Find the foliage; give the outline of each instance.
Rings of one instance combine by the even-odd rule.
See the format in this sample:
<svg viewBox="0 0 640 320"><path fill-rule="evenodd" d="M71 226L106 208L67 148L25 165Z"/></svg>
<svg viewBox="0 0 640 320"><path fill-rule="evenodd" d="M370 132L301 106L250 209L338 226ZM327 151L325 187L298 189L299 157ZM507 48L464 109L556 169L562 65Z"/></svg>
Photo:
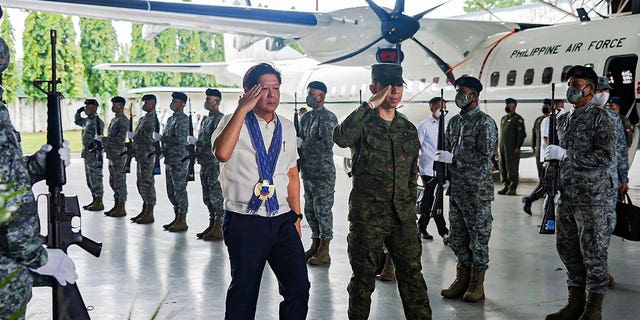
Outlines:
<svg viewBox="0 0 640 320"><path fill-rule="evenodd" d="M159 63L174 63L178 62L180 58L180 54L178 50L178 31L174 28L167 28L158 34L154 39L155 44L158 49L160 54L157 61ZM162 72L156 73L156 77L158 80L160 85L165 86L179 86L181 77L180 73L173 73Z"/></svg>
<svg viewBox="0 0 640 320"><path fill-rule="evenodd" d="M493 10L491 9L506 8L521 5L525 3L525 0L465 0L465 4L464 8L463 8L465 12L471 12L484 11L483 7L478 3L481 3L486 9Z"/></svg>
<svg viewBox="0 0 640 320"><path fill-rule="evenodd" d="M105 102L108 98L117 95L118 89L118 72L93 69L93 66L102 63L110 63L115 62L116 56L116 51L119 46L116 33L111 21L85 18L80 18L80 27L81 35L80 46L84 68L84 74L89 92L90 96L99 97Z"/></svg>
<svg viewBox="0 0 640 320"><path fill-rule="evenodd" d="M156 63L160 54L158 49L156 48L153 40L144 40L142 37L142 24L134 24L132 26L131 45L128 56L131 63ZM124 75L127 87L131 88L135 88L153 86L159 84L156 77L156 74L147 72L125 72Z"/></svg>
<svg viewBox="0 0 640 320"><path fill-rule="evenodd" d="M184 63L213 62L220 61L224 61L224 52L222 35L213 33L185 30L180 30L178 33L180 40L180 58L179 62ZM216 86L215 78L211 75L200 74L196 73L184 73L182 77L180 85L191 87L207 87Z"/></svg>
<svg viewBox="0 0 640 320"><path fill-rule="evenodd" d="M2 74L2 86L4 87L5 91L3 98L8 104L16 101L17 96L16 92L19 86L18 73L18 69L16 66L15 45L14 30L9 18L9 14L5 10L2 22L0 25L0 37L4 39L8 46L10 51L11 59L9 65Z"/></svg>

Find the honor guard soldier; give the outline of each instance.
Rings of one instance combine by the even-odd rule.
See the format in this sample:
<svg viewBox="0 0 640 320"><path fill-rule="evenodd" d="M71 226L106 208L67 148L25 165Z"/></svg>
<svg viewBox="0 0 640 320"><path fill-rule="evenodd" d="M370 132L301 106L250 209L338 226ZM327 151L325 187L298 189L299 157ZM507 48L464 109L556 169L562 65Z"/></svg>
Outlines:
<svg viewBox="0 0 640 320"><path fill-rule="evenodd" d="M128 138L133 139L133 149L137 167L136 182L138 191L143 201L143 207L141 212L130 220L140 224L154 223L154 207L156 203L156 195L154 173L155 151L153 146L159 142L154 142L153 134L160 130L160 125L156 113L156 107L157 99L155 95L148 94L142 97L143 104L142 109L146 113L139 121L134 132L128 133Z"/></svg>
<svg viewBox="0 0 640 320"><path fill-rule="evenodd" d="M611 233L611 199L614 182L610 176L610 168L615 160L616 144L615 124L605 110L599 109L592 100L598 81L597 75L593 69L582 66L574 66L567 73L568 81L567 100L574 105L574 111L561 115L558 119L558 133L559 145L549 145L545 150L545 160L560 160L560 196L557 204L555 222L557 251L567 270L568 280L568 304L557 312L546 316L546 320L569 319L601 319L602 304L608 283L607 252Z"/></svg>
<svg viewBox="0 0 640 320"><path fill-rule="evenodd" d="M300 151L300 165L303 182L305 203L304 212L312 232L312 244L310 249L305 252L305 257L310 265L328 265L331 261L329 250L329 244L333 237L333 216L332 209L334 202L336 171L333 158L333 131L339 122L334 113L326 109L324 105L327 89L324 83L317 81L311 81L307 87L308 92L306 103L311 109L300 121L300 136L298 140L298 147Z"/></svg>
<svg viewBox="0 0 640 320"><path fill-rule="evenodd" d="M334 131L334 141L339 147L350 147L353 155L353 186L349 200L349 216L348 253L353 275L348 286L349 298L348 319L368 319L370 310L371 295L375 288L375 278L378 260L384 243L396 267L397 280L406 319L431 319L431 310L425 281L422 274L421 258L422 248L417 233L415 206L417 199L417 188L419 141L416 127L396 109L402 98L403 88L402 67L395 64L377 64L372 66L372 83L369 89L374 95L348 116Z"/></svg>
<svg viewBox="0 0 640 320"><path fill-rule="evenodd" d="M497 194L504 195L517 195L516 189L518 184L519 176L520 149L524 142L526 135L524 120L520 115L516 113L517 101L512 98L505 99L505 112L507 113L501 120L499 142L499 167L501 175L501 179L504 186L503 189L499 190Z"/></svg>
<svg viewBox="0 0 640 320"><path fill-rule="evenodd" d="M544 99L542 109L542 115L535 119L533 126L531 142L533 147L534 155L539 179L539 183L529 196L523 197L522 201L523 203L523 211L529 215L532 215L531 206L533 202L545 195L545 189L544 176L545 170L543 166L543 160L542 155L544 150L542 150L541 127L542 122L551 112L551 105L553 102L549 99Z"/></svg>
<svg viewBox="0 0 640 320"><path fill-rule="evenodd" d="M220 173L220 164L211 151L211 137L213 133L218 126L224 114L219 111L221 99L221 92L216 89L207 89L204 105L204 109L209 112L201 122L198 137L196 144L196 154L197 160L201 167L200 172L200 177L202 188L204 202L209 212L209 226L202 232L197 234L197 238L203 239L207 241L218 240L222 240L222 224L223 204L222 191L218 177Z"/></svg>
<svg viewBox="0 0 640 320"><path fill-rule="evenodd" d="M168 224L163 225L163 228L171 232L183 232L187 230L186 216L188 209L188 197L186 189L187 185L188 162L183 161L187 156L187 145L195 143L196 138L189 135L189 118L183 111L188 99L186 94L179 92L173 92L170 108L174 113L168 120L163 134L153 133L154 140L161 140L166 173L166 186L169 199L174 208L175 219Z"/></svg>
<svg viewBox="0 0 640 320"><path fill-rule="evenodd" d="M126 101L123 97L117 96L111 99L112 104L111 111L115 113L115 117L112 119L108 128L107 135L103 140L106 155L109 162L109 183L114 193L114 197L115 203L113 208L103 213L112 217L122 217L126 215L125 205L127 197L126 175L123 170L125 165L126 158L125 151L125 141L127 132L129 129L129 120L124 113L124 108Z"/></svg>
<svg viewBox="0 0 640 320"><path fill-rule="evenodd" d="M436 161L450 163L450 209L449 214L450 226L449 245L458 259L456 278L448 288L441 291L443 297L453 299L462 297L464 301L473 302L483 300L485 296L483 283L489 260L488 244L492 227L491 203L494 199L491 156L493 156L497 140L497 128L493 119L479 109L479 95L483 88L479 80L469 76L462 76L455 81L456 94L455 103L462 111L450 119L447 130L446 151L440 150L436 151Z"/></svg>
<svg viewBox="0 0 640 320"><path fill-rule="evenodd" d="M82 144L83 146L81 156L84 160L85 174L87 184L91 192L93 200L90 204L83 206L84 209L91 211L99 211L104 209L103 200L103 175L102 142L104 126L104 122L97 116L97 110L99 103L94 99L86 99L85 106L78 109L75 114L75 124L82 127ZM86 118L82 117L82 113L87 114Z"/></svg>

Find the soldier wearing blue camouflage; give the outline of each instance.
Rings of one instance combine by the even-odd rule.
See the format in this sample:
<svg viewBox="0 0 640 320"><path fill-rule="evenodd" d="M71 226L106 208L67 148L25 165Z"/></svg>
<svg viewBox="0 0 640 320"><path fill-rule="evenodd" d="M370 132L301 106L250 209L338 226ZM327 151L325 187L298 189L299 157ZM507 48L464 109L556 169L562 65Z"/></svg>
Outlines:
<svg viewBox="0 0 640 320"><path fill-rule="evenodd" d="M332 210L334 199L336 171L333 159L333 130L339 123L334 113L326 109L324 105L327 88L323 82L313 81L308 84L306 103L312 110L308 112L300 119L300 135L298 139L298 146L300 154L300 166L303 182L305 203L304 210L306 218L312 231L312 244L309 250L305 252L305 257L310 265L328 265L331 261L329 250L329 244L333 236L333 215Z"/></svg>
<svg viewBox="0 0 640 320"><path fill-rule="evenodd" d="M546 316L547 320L568 319L601 319L602 304L608 283L607 253L611 232L611 205L612 191L618 184L612 175L612 166L615 166L617 142L615 124L607 111L598 108L593 101L594 94L598 80L597 74L590 68L582 66L574 66L567 73L568 80L567 100L574 105L575 110L571 113L565 113L558 118L558 133L559 145L549 145L544 152L545 160L560 160L560 194L556 211L556 248L567 270L568 280L568 304L557 312Z"/></svg>
<svg viewBox="0 0 640 320"><path fill-rule="evenodd" d="M385 245L396 268L398 287L406 319L431 319L431 310L421 264L422 249L416 224L415 204L417 199L418 158L419 144L417 129L407 118L395 110L402 98L403 88L402 67L395 64L377 64L372 67L372 83L369 88L374 95L346 118L334 131L334 142L342 148L350 147L353 155L353 187L349 200L349 214L348 255L353 273L347 289L349 293L348 319L367 319L370 311L371 295L375 288L375 279L380 253Z"/></svg>
<svg viewBox="0 0 640 320"><path fill-rule="evenodd" d="M221 99L221 92L216 89L207 89L205 93L206 97L204 104L204 109L210 113L202 119L196 145L196 154L197 160L201 167L200 172L200 177L202 188L204 202L209 212L209 225L203 232L196 234L197 238L207 241L222 240L222 227L223 199L221 186L218 177L220 173L220 164L211 151L211 137L213 133L218 126L224 114L219 111Z"/></svg>
<svg viewBox="0 0 640 320"><path fill-rule="evenodd" d="M104 212L105 215L113 217L121 217L126 216L125 204L127 199L126 175L123 170L126 162L126 155L125 140L127 132L129 129L129 120L124 113L124 108L126 101L123 97L117 96L111 99L112 104L111 111L115 113L115 117L111 121L108 128L107 135L103 140L106 156L109 161L109 183L114 193L114 208Z"/></svg>
<svg viewBox="0 0 640 320"><path fill-rule="evenodd" d="M153 133L154 139L162 141L166 176L166 186L169 199L174 208L175 217L173 221L163 226L163 228L171 232L183 232L187 230L186 216L188 209L188 197L186 189L187 185L188 161L183 161L187 156L187 145L195 143L196 138L189 135L189 118L183 111L188 99L186 94L179 92L172 93L172 100L170 108L174 113L168 120L163 134Z"/></svg>
<svg viewBox="0 0 640 320"><path fill-rule="evenodd" d="M446 150L436 150L436 161L450 163L450 210L449 214L450 226L450 246L458 259L456 278L449 288L441 290L442 297L454 299L462 297L464 301L475 302L483 300L485 296L483 283L489 260L488 244L492 227L491 203L494 199L491 158L497 145L497 127L493 119L479 109L479 95L483 88L479 80L468 76L462 76L455 81L456 92L455 103L462 111L450 119L446 135Z"/></svg>
<svg viewBox="0 0 640 320"><path fill-rule="evenodd" d="M91 192L93 200L87 205L83 206L84 209L91 211L99 211L104 209L103 200L103 174L102 143L104 126L104 122L97 116L97 110L99 103L94 99L86 99L85 106L78 109L75 114L75 124L82 127L82 144L83 146L81 156L84 160L85 174L87 184ZM86 113L87 117L82 117L82 113Z"/></svg>

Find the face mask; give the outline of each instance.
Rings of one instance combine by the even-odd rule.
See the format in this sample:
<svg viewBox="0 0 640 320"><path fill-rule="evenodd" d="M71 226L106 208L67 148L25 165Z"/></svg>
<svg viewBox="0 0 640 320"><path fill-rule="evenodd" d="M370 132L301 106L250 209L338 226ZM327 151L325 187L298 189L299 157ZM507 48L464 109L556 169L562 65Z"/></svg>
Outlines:
<svg viewBox="0 0 640 320"><path fill-rule="evenodd" d="M510 109L507 105L505 108L505 112L508 113L510 113Z"/></svg>
<svg viewBox="0 0 640 320"><path fill-rule="evenodd" d="M205 101L204 104L204 109L208 111L210 111L211 107L211 103L209 101Z"/></svg>
<svg viewBox="0 0 640 320"><path fill-rule="evenodd" d="M112 106L111 109L112 112L117 113L118 111L118 109L114 106Z"/></svg>
<svg viewBox="0 0 640 320"><path fill-rule="evenodd" d="M542 113L545 114L550 113L550 108L546 107L543 107L542 109Z"/></svg>
<svg viewBox="0 0 640 320"><path fill-rule="evenodd" d="M318 102L317 98L311 95L307 95L306 100L306 105L312 108L314 108L317 106Z"/></svg>
<svg viewBox="0 0 640 320"><path fill-rule="evenodd" d="M607 92L603 92L599 93L596 93L593 98L593 102L597 105L603 105L608 101L609 97L609 93Z"/></svg>
<svg viewBox="0 0 640 320"><path fill-rule="evenodd" d="M142 106L142 110L146 112L149 112L151 110L150 106L149 108L146 104Z"/></svg>
<svg viewBox="0 0 640 320"><path fill-rule="evenodd" d="M460 109L465 110L466 110L471 103L471 97L470 95L466 95L460 92L456 94L455 99L455 103Z"/></svg>
<svg viewBox="0 0 640 320"><path fill-rule="evenodd" d="M86 107L84 112L87 116L91 116L92 115L91 111L87 108Z"/></svg>
<svg viewBox="0 0 640 320"><path fill-rule="evenodd" d="M170 104L170 109L175 112L177 108L177 104L173 102L171 103Z"/></svg>
<svg viewBox="0 0 640 320"><path fill-rule="evenodd" d="M567 90L566 97L569 102L573 104L577 103L579 101L583 98L585 97L585 95L584 88L580 89L575 88L570 86Z"/></svg>

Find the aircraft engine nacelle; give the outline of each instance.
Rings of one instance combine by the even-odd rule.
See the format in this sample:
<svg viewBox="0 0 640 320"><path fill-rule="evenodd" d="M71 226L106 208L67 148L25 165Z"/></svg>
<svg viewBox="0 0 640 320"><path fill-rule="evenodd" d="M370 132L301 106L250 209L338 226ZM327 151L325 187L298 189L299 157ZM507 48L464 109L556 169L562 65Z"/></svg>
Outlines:
<svg viewBox="0 0 640 320"><path fill-rule="evenodd" d="M277 51L278 51L284 48L288 43L285 39L281 38L267 38L265 44L266 51L267 50L272 52Z"/></svg>

